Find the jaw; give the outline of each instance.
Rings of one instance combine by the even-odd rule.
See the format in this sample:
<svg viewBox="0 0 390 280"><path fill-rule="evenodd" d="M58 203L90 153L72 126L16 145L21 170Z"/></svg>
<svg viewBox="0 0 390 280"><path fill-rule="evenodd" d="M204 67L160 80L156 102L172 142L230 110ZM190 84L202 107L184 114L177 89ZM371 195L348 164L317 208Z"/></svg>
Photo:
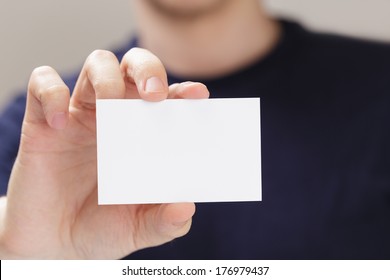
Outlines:
<svg viewBox="0 0 390 280"><path fill-rule="evenodd" d="M160 14L170 18L185 20L195 19L217 12L222 9L232 0L201 0L197 1L193 0L187 0L183 1L177 0L148 0L146 1L141 1L148 4Z"/></svg>

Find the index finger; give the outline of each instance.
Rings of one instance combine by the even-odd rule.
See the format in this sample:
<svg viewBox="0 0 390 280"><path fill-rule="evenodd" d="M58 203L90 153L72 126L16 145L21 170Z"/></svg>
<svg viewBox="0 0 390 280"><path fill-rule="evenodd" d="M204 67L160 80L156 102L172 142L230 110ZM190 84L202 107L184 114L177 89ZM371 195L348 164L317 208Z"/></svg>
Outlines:
<svg viewBox="0 0 390 280"><path fill-rule="evenodd" d="M125 86L119 66L119 62L114 54L108 51L100 50L96 50L89 55L83 67L75 87L71 101L71 104L76 107L84 109L95 109L96 103L96 99L119 98L125 98Z"/></svg>
<svg viewBox="0 0 390 280"><path fill-rule="evenodd" d="M163 65L159 58L147 50L139 48L131 48L124 56L121 62L121 69L127 83L134 87L135 85L139 95L143 99L149 101L160 101L166 99L168 96L168 89L167 74Z"/></svg>

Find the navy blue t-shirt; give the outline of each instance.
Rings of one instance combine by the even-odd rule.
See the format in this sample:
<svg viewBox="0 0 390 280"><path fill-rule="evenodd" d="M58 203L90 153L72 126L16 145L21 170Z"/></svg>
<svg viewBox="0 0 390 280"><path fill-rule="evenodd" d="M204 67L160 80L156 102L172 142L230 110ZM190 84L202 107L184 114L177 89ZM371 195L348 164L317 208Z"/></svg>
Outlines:
<svg viewBox="0 0 390 280"><path fill-rule="evenodd" d="M382 259L390 259L390 45L310 32L295 23L282 21L283 35L279 43L267 57L255 62L246 68L221 78L201 81L207 85L213 98L261 97L262 168L263 201L244 203L198 203L191 231L185 236L159 247L146 249L132 254L128 258L155 259ZM5 109L0 118L0 190L5 193L10 172L17 152L26 97L20 96ZM200 80L195 77L174 77L169 75L169 83L187 80ZM66 81L70 88L74 86L77 75ZM119 60L126 50L132 47L133 43L117 53Z"/></svg>

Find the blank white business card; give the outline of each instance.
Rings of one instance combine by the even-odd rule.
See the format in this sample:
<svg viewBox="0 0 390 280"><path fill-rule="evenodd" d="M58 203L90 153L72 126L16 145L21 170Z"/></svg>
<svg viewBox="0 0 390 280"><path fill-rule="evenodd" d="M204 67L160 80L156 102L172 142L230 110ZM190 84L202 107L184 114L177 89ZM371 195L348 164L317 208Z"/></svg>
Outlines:
<svg viewBox="0 0 390 280"><path fill-rule="evenodd" d="M260 122L260 98L236 98L234 99L211 99L193 100L175 99L158 102L149 102L141 100L107 99L97 101L97 141L98 163L98 204L130 204L153 203L194 202L253 201L261 201L261 165Z"/></svg>

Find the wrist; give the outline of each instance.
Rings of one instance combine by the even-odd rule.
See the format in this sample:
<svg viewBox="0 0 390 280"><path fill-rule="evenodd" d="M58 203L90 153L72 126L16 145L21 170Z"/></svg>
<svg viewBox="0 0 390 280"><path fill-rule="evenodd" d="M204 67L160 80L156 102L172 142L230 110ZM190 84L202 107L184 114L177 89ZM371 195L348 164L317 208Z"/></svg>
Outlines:
<svg viewBox="0 0 390 280"><path fill-rule="evenodd" d="M4 197L0 197L0 259L7 259L12 258L11 255L8 250L6 244L5 236L4 232L5 228L5 218L6 214L7 198L5 195Z"/></svg>
<svg viewBox="0 0 390 280"><path fill-rule="evenodd" d="M9 242L9 238L7 238L6 229L6 222L7 202L7 198L7 196L0 197L0 258L1 260L8 259L19 259L23 258L11 250L10 249Z"/></svg>

